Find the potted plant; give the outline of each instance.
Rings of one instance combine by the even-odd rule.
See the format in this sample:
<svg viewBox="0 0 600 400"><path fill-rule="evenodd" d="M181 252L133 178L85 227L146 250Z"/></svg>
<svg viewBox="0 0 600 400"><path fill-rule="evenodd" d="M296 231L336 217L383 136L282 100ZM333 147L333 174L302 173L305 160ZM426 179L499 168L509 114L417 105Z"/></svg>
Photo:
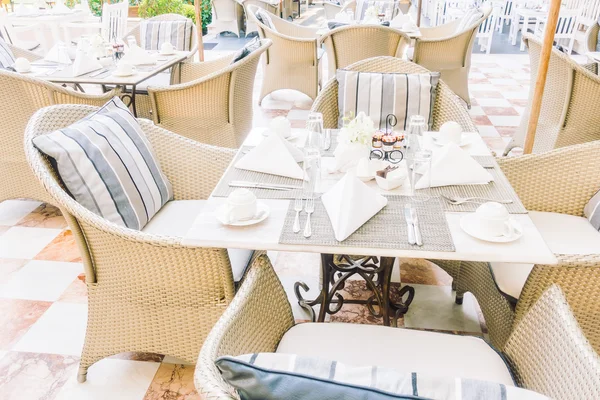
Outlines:
<svg viewBox="0 0 600 400"><path fill-rule="evenodd" d="M138 0L129 0L128 17L135 18L139 17L139 5L140 1Z"/></svg>
<svg viewBox="0 0 600 400"><path fill-rule="evenodd" d="M194 0L142 0L139 4L138 13L141 18L148 18L163 14L170 13L179 14L191 19L196 24ZM207 32L207 27L212 21L212 15L211 0L202 0L202 31L204 36Z"/></svg>

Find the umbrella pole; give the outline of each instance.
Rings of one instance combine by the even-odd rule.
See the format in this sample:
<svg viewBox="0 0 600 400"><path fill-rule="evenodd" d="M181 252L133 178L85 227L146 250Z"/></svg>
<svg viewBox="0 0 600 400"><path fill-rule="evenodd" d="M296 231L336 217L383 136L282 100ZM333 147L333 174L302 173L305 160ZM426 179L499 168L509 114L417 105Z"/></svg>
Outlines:
<svg viewBox="0 0 600 400"><path fill-rule="evenodd" d="M538 123L539 119L549 63L552 51L555 33L561 5L561 0L551 0L548 18L546 23L538 71L528 124L524 147L524 154L528 154L532 153Z"/></svg>
<svg viewBox="0 0 600 400"><path fill-rule="evenodd" d="M417 18L416 26L420 27L421 18L422 8L422 0L418 0Z"/></svg>
<svg viewBox="0 0 600 400"><path fill-rule="evenodd" d="M198 39L198 43L199 61L204 61L204 46L203 41L202 24L202 13L201 9L202 5L202 0L194 0L196 23Z"/></svg>

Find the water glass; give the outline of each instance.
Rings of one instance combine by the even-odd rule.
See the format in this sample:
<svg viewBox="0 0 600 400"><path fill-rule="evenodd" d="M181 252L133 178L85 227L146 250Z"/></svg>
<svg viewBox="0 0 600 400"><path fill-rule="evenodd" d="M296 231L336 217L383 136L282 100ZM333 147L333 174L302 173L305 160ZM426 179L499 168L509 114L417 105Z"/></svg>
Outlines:
<svg viewBox="0 0 600 400"><path fill-rule="evenodd" d="M427 127L424 117L419 115L414 115L410 117L409 126L406 137L406 152L405 157L407 161L409 169L412 169L412 160L417 152L421 151L421 142L425 131Z"/></svg>
<svg viewBox="0 0 600 400"><path fill-rule="evenodd" d="M331 138L330 134L330 130L325 130L323 122L323 114L316 112L311 112L308 116L306 127L308 134L306 145L306 147L314 148L322 150L329 148Z"/></svg>
<svg viewBox="0 0 600 400"><path fill-rule="evenodd" d="M304 152L303 170L305 179L303 183L303 198L314 198L320 183L320 160L321 156L318 148L305 147Z"/></svg>
<svg viewBox="0 0 600 400"><path fill-rule="evenodd" d="M136 36L131 35L127 37L127 44L129 48L131 48L137 46L137 41L135 37Z"/></svg>
<svg viewBox="0 0 600 400"><path fill-rule="evenodd" d="M431 170L432 152L429 150L421 150L413 154L414 156L412 160L413 166L412 170L409 170L409 178L411 191L411 195L415 201L427 201L431 196L430 190L431 184ZM419 183L420 189L415 188Z"/></svg>

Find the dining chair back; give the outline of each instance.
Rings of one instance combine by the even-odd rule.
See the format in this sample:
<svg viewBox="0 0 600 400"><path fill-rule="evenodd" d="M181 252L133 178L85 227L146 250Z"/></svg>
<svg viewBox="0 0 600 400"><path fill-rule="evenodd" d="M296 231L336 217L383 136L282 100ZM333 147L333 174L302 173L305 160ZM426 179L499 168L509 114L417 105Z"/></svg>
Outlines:
<svg viewBox="0 0 600 400"><path fill-rule="evenodd" d="M254 6L258 8L262 9L274 15L279 15L279 3L271 2L267 0L244 0L243 5L245 16L245 32L246 36L253 32L257 32L258 30L257 24L255 22L255 18L250 18L250 12L247 6Z"/></svg>
<svg viewBox="0 0 600 400"><path fill-rule="evenodd" d="M111 4L107 2L103 4L101 20L102 20L101 33L102 37L107 41L112 42L116 40L124 39L127 29L128 9L129 5L128 1L122 1L122 2Z"/></svg>
<svg viewBox="0 0 600 400"><path fill-rule="evenodd" d="M502 9L499 7L493 7L491 14L482 22L477 31L476 38L480 47L481 51L485 51L487 55L490 54L494 34L496 30L496 25L502 22L498 19L502 14Z"/></svg>
<svg viewBox="0 0 600 400"><path fill-rule="evenodd" d="M598 22L600 15L600 0L587 0L579 4L576 8L580 8L580 12L578 20L578 24L582 26L583 30L586 30Z"/></svg>
<svg viewBox="0 0 600 400"><path fill-rule="evenodd" d="M325 15L326 20L334 20L337 14L340 13L343 7L342 5L337 4L337 2L327 1L327 0L323 2L323 7Z"/></svg>
<svg viewBox="0 0 600 400"><path fill-rule="evenodd" d="M393 28L377 25L347 25L332 30L328 32L319 39L319 43L323 45L327 53L329 77L335 76L336 71L358 61L379 56L403 57L411 41L405 33Z"/></svg>
<svg viewBox="0 0 600 400"><path fill-rule="evenodd" d="M243 8L241 4L235 0L211 0L213 17L210 27L214 28L214 33L218 35L222 32L231 32L236 34L236 36L240 37L240 31L243 27Z"/></svg>

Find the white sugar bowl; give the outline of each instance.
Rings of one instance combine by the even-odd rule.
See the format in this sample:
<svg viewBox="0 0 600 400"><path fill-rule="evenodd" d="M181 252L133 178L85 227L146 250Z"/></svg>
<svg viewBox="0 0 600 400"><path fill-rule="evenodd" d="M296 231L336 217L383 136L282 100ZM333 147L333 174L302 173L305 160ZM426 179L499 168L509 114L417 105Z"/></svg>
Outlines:
<svg viewBox="0 0 600 400"><path fill-rule="evenodd" d="M285 139L289 138L291 135L291 125L290 121L286 118L282 116L278 116L271 121L269 125L271 131L278 134Z"/></svg>

